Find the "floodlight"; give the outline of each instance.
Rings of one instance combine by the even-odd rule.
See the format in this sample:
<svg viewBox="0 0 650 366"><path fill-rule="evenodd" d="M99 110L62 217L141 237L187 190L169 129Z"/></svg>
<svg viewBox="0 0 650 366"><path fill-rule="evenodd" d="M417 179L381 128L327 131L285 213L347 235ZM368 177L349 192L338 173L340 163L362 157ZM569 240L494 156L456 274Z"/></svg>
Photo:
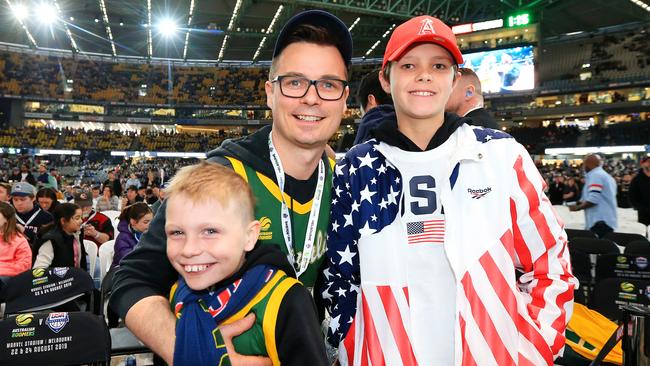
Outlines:
<svg viewBox="0 0 650 366"><path fill-rule="evenodd" d="M46 3L41 3L36 10L36 18L40 20L44 24L50 24L54 22L57 18L57 12L55 8L51 5Z"/></svg>
<svg viewBox="0 0 650 366"><path fill-rule="evenodd" d="M177 24L171 19L163 19L158 25L158 29L161 34L166 37L172 36L176 31L178 28Z"/></svg>
<svg viewBox="0 0 650 366"><path fill-rule="evenodd" d="M27 17L28 13L27 7L25 5L21 4L16 4L12 6L12 11L14 15L18 20L22 20Z"/></svg>

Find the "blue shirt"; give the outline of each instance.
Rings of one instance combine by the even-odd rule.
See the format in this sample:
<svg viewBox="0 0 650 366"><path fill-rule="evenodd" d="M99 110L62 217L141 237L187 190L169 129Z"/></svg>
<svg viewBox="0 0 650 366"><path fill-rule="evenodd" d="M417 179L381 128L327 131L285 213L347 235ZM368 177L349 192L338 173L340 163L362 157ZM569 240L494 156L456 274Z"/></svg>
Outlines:
<svg viewBox="0 0 650 366"><path fill-rule="evenodd" d="M582 201L587 201L596 205L585 209L585 228L590 230L598 221L603 221L610 227L615 230L617 229L617 207L616 194L617 186L615 180L607 173L601 167L597 167L588 172L585 176L585 184L581 198Z"/></svg>

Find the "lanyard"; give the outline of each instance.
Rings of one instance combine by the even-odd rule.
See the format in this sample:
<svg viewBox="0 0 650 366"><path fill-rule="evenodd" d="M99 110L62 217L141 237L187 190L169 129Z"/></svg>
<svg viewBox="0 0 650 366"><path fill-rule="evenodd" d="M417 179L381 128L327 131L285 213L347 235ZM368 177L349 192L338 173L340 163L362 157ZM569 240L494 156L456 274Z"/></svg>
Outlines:
<svg viewBox="0 0 650 366"><path fill-rule="evenodd" d="M40 213L41 209L39 208L26 222L22 220L18 214L16 213L15 217L19 223L26 227L27 226L34 220L39 213Z"/></svg>
<svg viewBox="0 0 650 366"><path fill-rule="evenodd" d="M83 223L85 224L89 222L96 216L96 212L94 211L92 211L92 215L89 216Z"/></svg>
<svg viewBox="0 0 650 366"><path fill-rule="evenodd" d="M280 192L282 204L281 209L282 230L288 253L289 262L293 265L296 270L298 277L304 273L310 263L313 253L314 244L316 237L317 225L321 202L324 190L325 174L325 167L321 158L318 169L318 179L313 199L307 227L301 262L297 264L293 248L292 231L290 215L288 207L284 197L285 175L281 163L280 158L273 144L271 133L269 133L269 139L268 139L271 162L273 166Z"/></svg>

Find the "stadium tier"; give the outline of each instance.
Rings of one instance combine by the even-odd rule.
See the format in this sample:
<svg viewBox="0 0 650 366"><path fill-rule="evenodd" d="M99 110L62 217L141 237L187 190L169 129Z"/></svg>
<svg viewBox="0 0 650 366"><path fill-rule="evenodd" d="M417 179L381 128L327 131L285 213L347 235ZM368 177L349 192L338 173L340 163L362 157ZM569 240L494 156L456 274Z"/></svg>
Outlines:
<svg viewBox="0 0 650 366"><path fill-rule="evenodd" d="M589 1L551 0L330 1L326 0L146 1L6 0L0 4L0 224L0 365L267 365L463 365L650 366L650 266L650 3L646 0Z"/></svg>

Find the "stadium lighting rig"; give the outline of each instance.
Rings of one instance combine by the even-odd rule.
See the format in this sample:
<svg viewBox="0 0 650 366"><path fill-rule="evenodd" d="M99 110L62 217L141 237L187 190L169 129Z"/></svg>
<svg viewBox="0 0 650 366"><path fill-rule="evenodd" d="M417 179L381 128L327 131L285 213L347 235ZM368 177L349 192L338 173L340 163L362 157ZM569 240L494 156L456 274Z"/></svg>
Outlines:
<svg viewBox="0 0 650 366"><path fill-rule="evenodd" d="M22 4L18 3L14 5L10 0L4 0L9 7L21 26L25 32L30 42L35 48L39 47L34 38L26 25L22 20L27 17L28 11L26 7Z"/></svg>
<svg viewBox="0 0 650 366"><path fill-rule="evenodd" d="M348 30L351 32L354 28L359 22L360 21L360 17L357 17L355 21L353 23L349 28Z"/></svg>
<svg viewBox="0 0 650 366"><path fill-rule="evenodd" d="M253 57L253 61L255 61L259 55L262 49L263 48L268 36L272 33L276 23L282 12L285 6L281 5L280 5L277 10L269 26L266 30L266 36L264 36L259 45Z"/></svg>
<svg viewBox="0 0 650 366"><path fill-rule="evenodd" d="M61 22L64 28L66 34L70 42L74 52L78 54L79 50L78 47L69 29L68 24L64 21ZM64 19L64 17L59 5L57 1L55 0L54 1L54 5L56 9L59 19Z"/></svg>
<svg viewBox="0 0 650 366"><path fill-rule="evenodd" d="M102 17L105 27L105 29L109 39L113 57L117 56L115 45L109 20L106 9L105 2L104 0L99 0L99 2L100 8L102 12Z"/></svg>
<svg viewBox="0 0 650 366"><path fill-rule="evenodd" d="M242 0L237 0L227 28L227 31L232 31L234 27L236 21L238 17L242 2ZM224 37L218 56L218 61L222 61L229 37L228 33Z"/></svg>
<svg viewBox="0 0 650 366"><path fill-rule="evenodd" d="M170 37L174 35L178 28L177 23L176 25L175 21L170 18L166 18L162 20L161 20L159 24L157 26L158 31L165 37Z"/></svg>
<svg viewBox="0 0 650 366"><path fill-rule="evenodd" d="M392 24L387 31L385 31L381 37L381 39L377 40L366 52L363 58L367 57L368 55L374 51L374 50L382 41L384 39L389 35L396 26L396 24Z"/></svg>
<svg viewBox="0 0 650 366"><path fill-rule="evenodd" d="M191 0L190 5L189 14L187 24L187 28L185 36L183 54L183 59L186 59L187 54L189 37L191 29L191 24L193 16L195 1Z"/></svg>
<svg viewBox="0 0 650 366"><path fill-rule="evenodd" d="M151 0L147 0L147 22L146 26L147 30L147 41L148 55L150 59L152 56L152 43L151 22Z"/></svg>
<svg viewBox="0 0 650 366"><path fill-rule="evenodd" d="M647 11L648 12L650 12L650 5L647 4L640 0L630 0L631 2Z"/></svg>
<svg viewBox="0 0 650 366"><path fill-rule="evenodd" d="M41 2L35 9L35 15L37 19L45 25L49 25L55 22L57 18L57 13L51 4L45 2Z"/></svg>

